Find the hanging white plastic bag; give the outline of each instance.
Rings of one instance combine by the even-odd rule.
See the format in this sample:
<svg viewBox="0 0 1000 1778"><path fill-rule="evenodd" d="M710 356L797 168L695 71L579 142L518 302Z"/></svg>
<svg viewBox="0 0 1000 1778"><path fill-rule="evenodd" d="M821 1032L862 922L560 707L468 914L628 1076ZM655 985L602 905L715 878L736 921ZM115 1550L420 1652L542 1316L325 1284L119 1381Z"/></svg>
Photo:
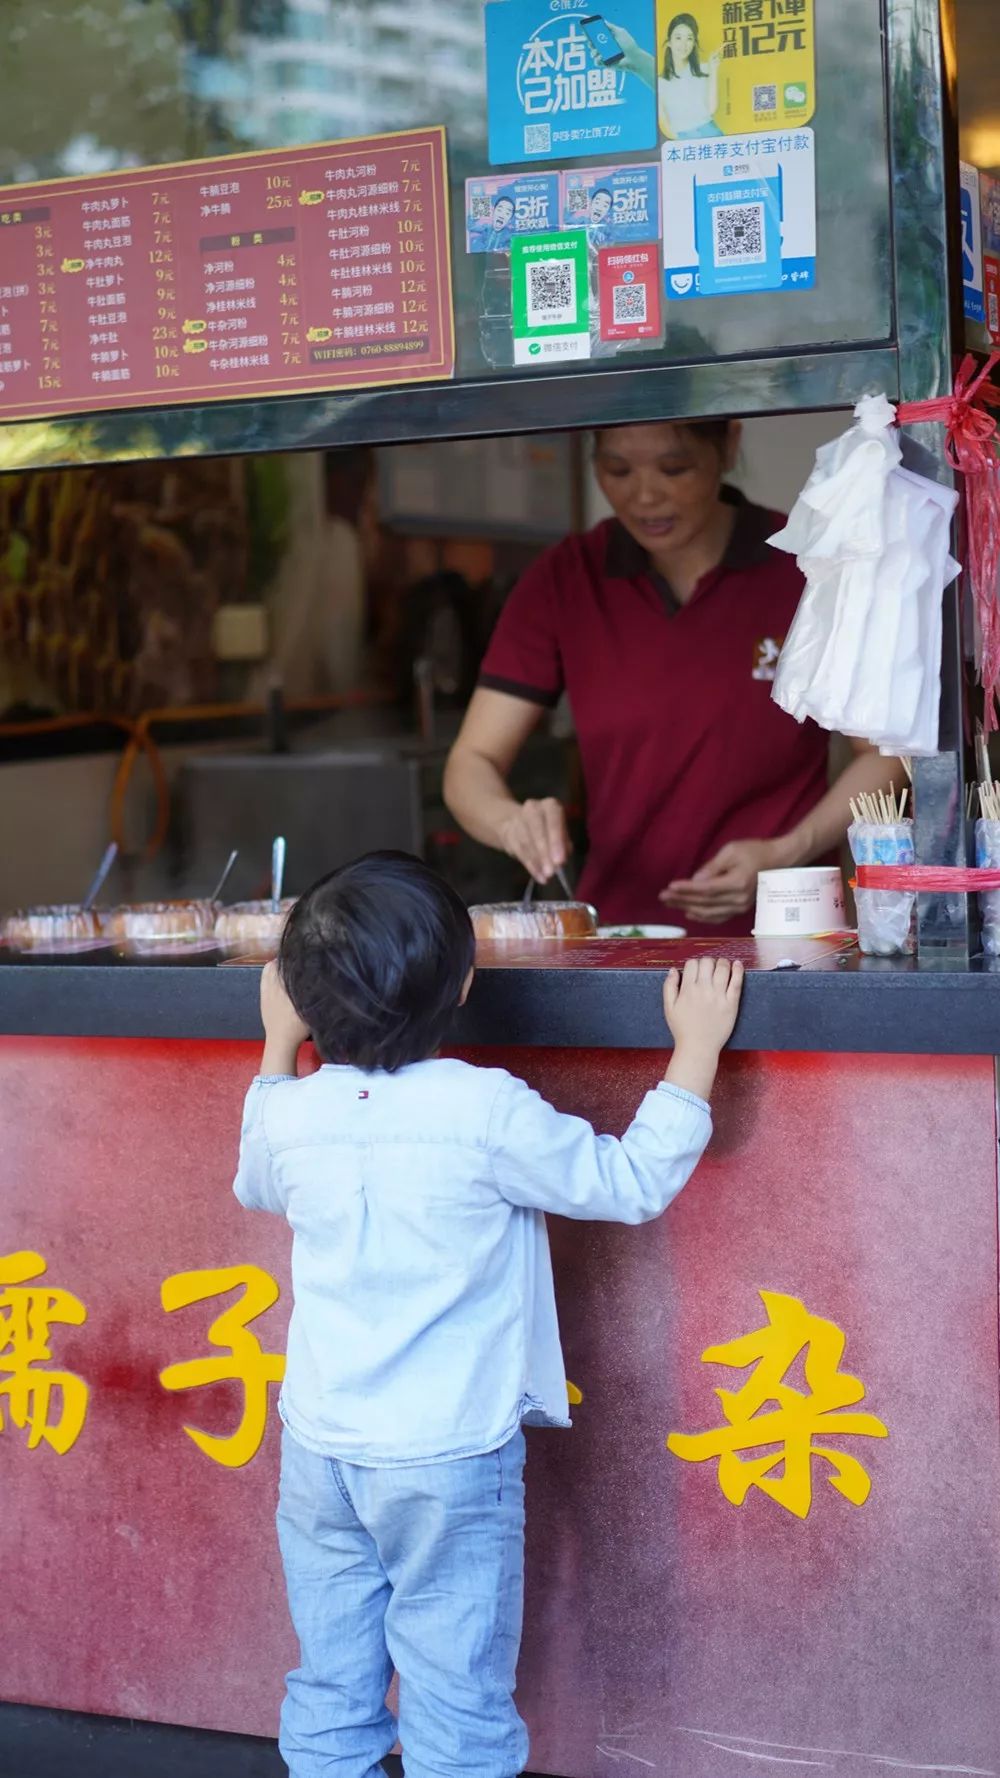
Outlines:
<svg viewBox="0 0 1000 1778"><path fill-rule="evenodd" d="M944 588L960 570L949 554L950 523L959 496L902 468L892 405L883 397L866 397L855 410L857 422L842 438L820 449L813 472L784 529L770 540L774 546L795 554L807 585L781 654L773 690L774 701L800 722L812 717L822 728L867 740L887 753L921 754L936 751L941 658L941 607Z"/></svg>

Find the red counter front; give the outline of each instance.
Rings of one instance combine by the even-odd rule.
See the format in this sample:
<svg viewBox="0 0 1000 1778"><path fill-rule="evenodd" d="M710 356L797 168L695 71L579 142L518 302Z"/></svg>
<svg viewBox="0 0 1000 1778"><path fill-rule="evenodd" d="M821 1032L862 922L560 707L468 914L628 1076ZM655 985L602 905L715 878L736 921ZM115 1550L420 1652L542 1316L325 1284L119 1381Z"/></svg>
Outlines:
<svg viewBox="0 0 1000 1778"><path fill-rule="evenodd" d="M675 1778L732 1778L773 1764L850 1775L898 1770L993 1774L1000 1766L1000 1442L998 1438L997 1176L994 1065L985 1059L753 1055L726 1060L710 1157L662 1223L639 1230L554 1223L552 1232L569 1375L583 1393L573 1433L530 1435L528 1608L520 1697L532 1731L532 1770L581 1778L650 1770ZM288 1305L288 1229L240 1209L230 1195L242 1095L258 1053L247 1043L0 1039L0 1461L5 1612L0 1695L10 1700L272 1736L292 1645L273 1535L278 1433L273 1397ZM660 1065L652 1053L520 1050L500 1057L563 1107L620 1132Z"/></svg>

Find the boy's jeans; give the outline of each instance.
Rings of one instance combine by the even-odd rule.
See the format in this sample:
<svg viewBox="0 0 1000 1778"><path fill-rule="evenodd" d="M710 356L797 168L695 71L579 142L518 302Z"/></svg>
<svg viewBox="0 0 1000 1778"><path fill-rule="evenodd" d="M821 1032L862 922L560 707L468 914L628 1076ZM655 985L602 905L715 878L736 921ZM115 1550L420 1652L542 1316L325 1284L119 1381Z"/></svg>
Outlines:
<svg viewBox="0 0 1000 1778"><path fill-rule="evenodd" d="M283 1432L278 1530L291 1614L301 1647L301 1665L288 1675L279 1746L294 1778L383 1778L380 1761L394 1746L398 1730L385 1701L394 1665L399 1675L400 1732L407 1778L516 1778L527 1757L527 1736L512 1699L522 1623L525 1441L521 1433L493 1454L414 1468L367 1469L314 1455Z"/></svg>

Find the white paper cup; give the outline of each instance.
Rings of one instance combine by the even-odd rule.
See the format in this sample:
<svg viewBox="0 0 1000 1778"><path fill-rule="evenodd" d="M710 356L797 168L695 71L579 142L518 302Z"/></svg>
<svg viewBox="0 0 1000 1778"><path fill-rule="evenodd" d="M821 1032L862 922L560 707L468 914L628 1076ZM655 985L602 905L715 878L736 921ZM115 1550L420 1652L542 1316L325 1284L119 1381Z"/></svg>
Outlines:
<svg viewBox="0 0 1000 1778"><path fill-rule="evenodd" d="M810 937L844 929L846 921L846 905L841 871L836 865L760 872L758 879L756 914L753 936L761 938Z"/></svg>

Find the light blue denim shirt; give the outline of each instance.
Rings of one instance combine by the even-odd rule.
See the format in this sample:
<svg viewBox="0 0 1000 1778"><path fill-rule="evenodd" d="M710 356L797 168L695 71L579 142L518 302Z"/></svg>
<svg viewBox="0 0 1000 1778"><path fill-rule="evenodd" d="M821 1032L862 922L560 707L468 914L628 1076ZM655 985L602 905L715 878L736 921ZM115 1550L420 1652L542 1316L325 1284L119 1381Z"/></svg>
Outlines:
<svg viewBox="0 0 1000 1778"><path fill-rule="evenodd" d="M623 1140L598 1135L581 1119L558 1113L523 1082L507 1074L441 1058L390 1075L328 1065L304 1079L256 1079L247 1093L235 1193L243 1205L286 1216L292 1230L293 1307L280 1412L293 1437L312 1451L363 1466L415 1465L498 1450L524 1423L568 1426L568 1404L544 1211L572 1218L636 1224L659 1216L691 1176L712 1134L709 1109L702 1101L665 1084L647 1094Z"/></svg>

